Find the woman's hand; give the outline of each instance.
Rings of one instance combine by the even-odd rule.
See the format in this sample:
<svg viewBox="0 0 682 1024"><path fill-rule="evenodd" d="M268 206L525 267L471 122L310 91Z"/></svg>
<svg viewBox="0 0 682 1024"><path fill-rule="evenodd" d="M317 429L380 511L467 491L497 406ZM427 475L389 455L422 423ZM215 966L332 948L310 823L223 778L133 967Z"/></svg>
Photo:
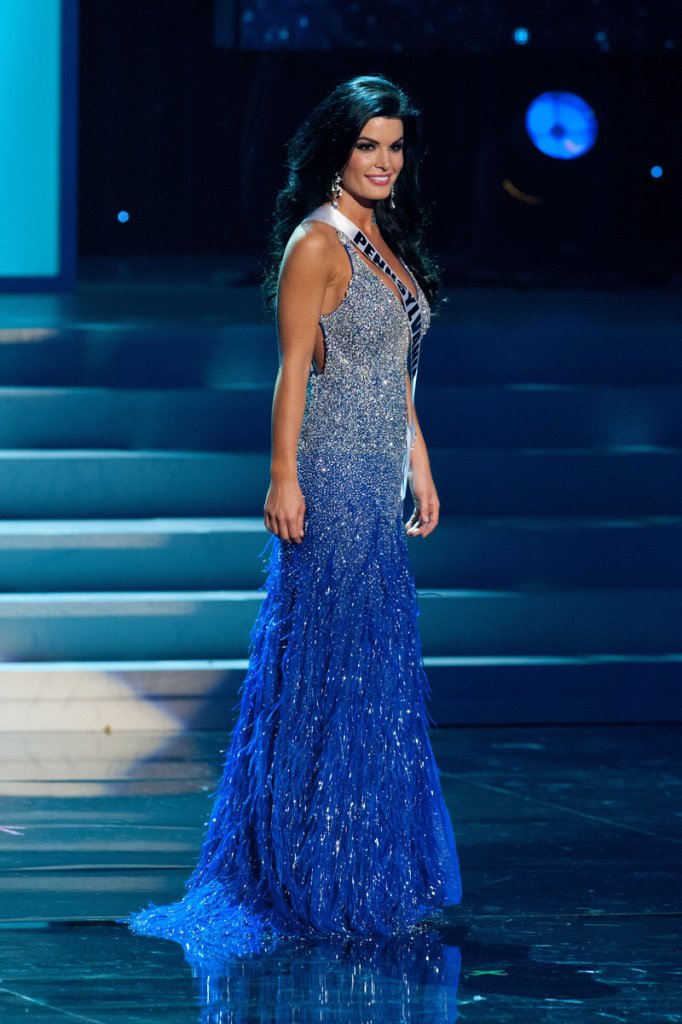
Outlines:
<svg viewBox="0 0 682 1024"><path fill-rule="evenodd" d="M303 540L304 532L305 500L297 480L289 479L285 481L272 481L267 493L264 509L264 521L267 529L282 540L298 544Z"/></svg>
<svg viewBox="0 0 682 1024"><path fill-rule="evenodd" d="M429 468L420 469L414 467L410 470L409 482L415 508L413 513L406 525L407 536L428 536L438 526L440 504L435 486Z"/></svg>
<svg viewBox="0 0 682 1024"><path fill-rule="evenodd" d="M408 536L429 536L438 525L440 504L431 471L429 455L412 399L412 388L409 374L406 374L406 393L408 413L408 419L414 427L414 439L411 447L408 480L414 504L414 512L405 526Z"/></svg>

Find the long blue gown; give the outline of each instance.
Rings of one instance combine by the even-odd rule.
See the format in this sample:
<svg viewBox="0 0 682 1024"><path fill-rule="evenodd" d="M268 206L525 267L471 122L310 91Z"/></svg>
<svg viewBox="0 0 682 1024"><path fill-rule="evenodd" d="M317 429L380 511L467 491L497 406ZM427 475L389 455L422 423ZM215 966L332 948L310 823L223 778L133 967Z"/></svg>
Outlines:
<svg viewBox="0 0 682 1024"><path fill-rule="evenodd" d="M324 368L311 372L298 450L299 481L306 501L305 537L299 546L273 538L264 602L252 632L252 647L239 710L198 861L179 903L150 906L126 919L132 931L179 941L189 959L205 962L260 948L273 936L305 934L393 935L416 924L426 914L462 899L456 844L428 734L428 687L421 656L415 588L402 518L401 483L406 440L408 319L398 295L340 230L336 233L351 262L352 276L346 296L336 310L320 318L326 347ZM418 288L424 331L431 317L424 293Z"/></svg>

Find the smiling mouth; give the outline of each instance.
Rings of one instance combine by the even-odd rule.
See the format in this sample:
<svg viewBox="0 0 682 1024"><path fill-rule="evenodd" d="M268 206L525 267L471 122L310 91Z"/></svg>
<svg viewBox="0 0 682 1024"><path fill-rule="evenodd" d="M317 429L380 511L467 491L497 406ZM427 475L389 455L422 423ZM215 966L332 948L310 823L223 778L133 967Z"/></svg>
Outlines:
<svg viewBox="0 0 682 1024"><path fill-rule="evenodd" d="M389 183L391 175L368 175L366 176L373 184L380 185L385 185Z"/></svg>

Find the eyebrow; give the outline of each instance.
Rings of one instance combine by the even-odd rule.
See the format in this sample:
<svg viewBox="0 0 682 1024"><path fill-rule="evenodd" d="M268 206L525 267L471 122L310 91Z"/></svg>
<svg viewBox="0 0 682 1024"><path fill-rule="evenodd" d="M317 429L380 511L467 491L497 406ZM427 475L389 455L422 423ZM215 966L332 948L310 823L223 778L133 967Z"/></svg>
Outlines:
<svg viewBox="0 0 682 1024"><path fill-rule="evenodd" d="M363 135L358 137L357 142L362 140L371 142L378 145L381 143L379 141ZM402 135L391 144L395 144L397 142L404 141L404 135Z"/></svg>

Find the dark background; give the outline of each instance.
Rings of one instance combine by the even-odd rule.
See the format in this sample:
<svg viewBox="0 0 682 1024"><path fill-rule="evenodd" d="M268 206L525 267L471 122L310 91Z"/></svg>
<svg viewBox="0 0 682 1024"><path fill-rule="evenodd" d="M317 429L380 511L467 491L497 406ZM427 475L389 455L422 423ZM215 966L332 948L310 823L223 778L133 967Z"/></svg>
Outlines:
<svg viewBox="0 0 682 1024"><path fill-rule="evenodd" d="M465 4L383 2L381 6L355 3L331 8L318 3L227 3L217 0L83 0L81 12L79 241L81 257L243 255L253 268L264 247L274 197L283 180L286 142L308 111L338 82L359 73L381 72L398 81L422 108L428 149L423 170L424 191L434 210L428 238L452 281L516 280L596 283L669 280L680 274L680 104L679 3ZM560 162L538 152L525 134L524 115L530 100L545 90L577 91L596 111L600 132L594 149L578 160ZM544 200L532 206L512 197L501 185L506 179L521 192ZM531 30L528 46L515 45L512 32L521 24ZM654 163L665 169L659 181L649 175ZM126 225L116 219L123 208L131 215Z"/></svg>

